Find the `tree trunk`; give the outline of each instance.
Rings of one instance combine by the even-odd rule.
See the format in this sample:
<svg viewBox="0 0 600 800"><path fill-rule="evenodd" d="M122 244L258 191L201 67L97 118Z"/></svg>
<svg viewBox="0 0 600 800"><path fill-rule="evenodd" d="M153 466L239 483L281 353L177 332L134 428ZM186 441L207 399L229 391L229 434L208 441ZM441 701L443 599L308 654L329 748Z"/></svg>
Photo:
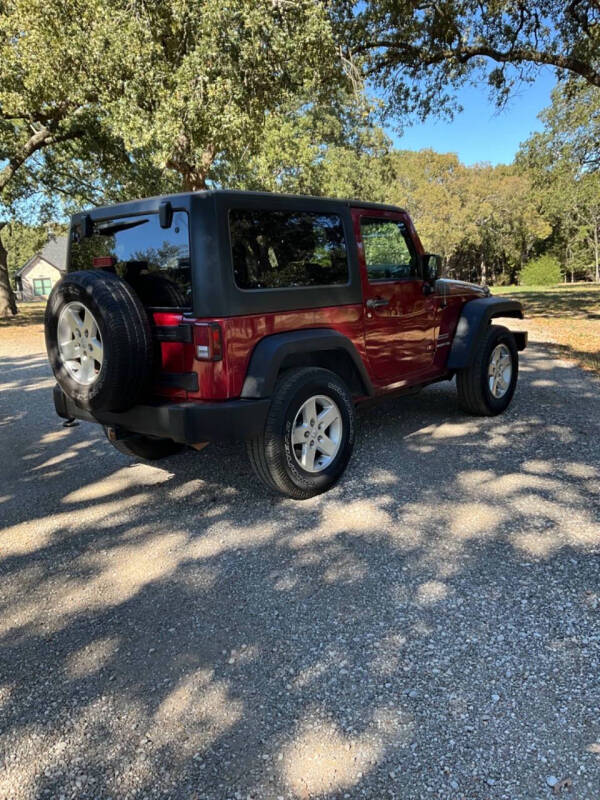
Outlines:
<svg viewBox="0 0 600 800"><path fill-rule="evenodd" d="M181 136L179 142L177 152L170 158L166 161L166 167L174 170L181 175L183 190L187 192L199 191L207 189L207 181L209 173L213 163L216 151L214 145L210 144L204 149L199 162L191 160L188 156L189 144L187 137Z"/></svg>
<svg viewBox="0 0 600 800"><path fill-rule="evenodd" d="M8 316L10 311L14 316L17 312L16 299L10 283L8 271L8 254L1 237L1 232L4 225L0 225L0 317Z"/></svg>
<svg viewBox="0 0 600 800"><path fill-rule="evenodd" d="M595 265L595 282L600 284L600 250L599 252L600 245L598 231L600 224L600 220L596 219L594 229L594 243Z"/></svg>
<svg viewBox="0 0 600 800"><path fill-rule="evenodd" d="M482 254L480 262L480 270L481 284L486 286L487 282L487 266L485 260L485 258Z"/></svg>
<svg viewBox="0 0 600 800"><path fill-rule="evenodd" d="M207 189L206 176L200 172L195 170L183 174L183 185L184 191L188 192L201 191Z"/></svg>

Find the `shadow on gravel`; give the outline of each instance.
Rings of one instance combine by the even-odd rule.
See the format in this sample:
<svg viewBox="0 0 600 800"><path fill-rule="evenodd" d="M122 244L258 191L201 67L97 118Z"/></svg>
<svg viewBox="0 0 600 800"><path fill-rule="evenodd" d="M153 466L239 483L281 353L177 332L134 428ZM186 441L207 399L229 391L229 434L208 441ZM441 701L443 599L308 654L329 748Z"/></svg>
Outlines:
<svg viewBox="0 0 600 800"><path fill-rule="evenodd" d="M24 328L33 325L43 324L45 312L45 302L28 305L24 310L21 305L19 312L16 316L11 315L7 316L0 316L0 330L3 328L11 329L18 328Z"/></svg>
<svg viewBox="0 0 600 800"><path fill-rule="evenodd" d="M535 758L549 747L564 774L577 781L572 753L588 768L579 785L599 774L597 714L599 641L598 563L588 554L600 546L598 448L600 405L596 383L536 350L525 362L520 391L508 415L494 419L470 418L458 411L451 384L366 409L360 415L359 447L344 481L328 495L303 503L267 496L252 474L241 445L221 445L171 458L157 467L132 463L112 450L93 426L63 429L52 415L47 369L43 358L0 359L0 518L0 797L179 798L396 796L493 798L546 796L548 767ZM526 757L514 759L526 742L534 747Z"/></svg>

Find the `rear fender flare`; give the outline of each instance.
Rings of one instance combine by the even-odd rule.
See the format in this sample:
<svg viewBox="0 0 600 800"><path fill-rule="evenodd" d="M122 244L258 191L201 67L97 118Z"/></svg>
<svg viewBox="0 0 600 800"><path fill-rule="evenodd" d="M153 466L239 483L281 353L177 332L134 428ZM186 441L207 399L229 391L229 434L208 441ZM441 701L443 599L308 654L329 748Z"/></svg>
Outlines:
<svg viewBox="0 0 600 800"><path fill-rule="evenodd" d="M358 376L365 395L372 396L375 392L364 364L355 346L346 336L335 330L323 328L285 332L264 337L255 347L251 356L241 394L241 398L254 398L269 397L272 393L282 365L286 357L301 354L332 352L343 352L349 356Z"/></svg>
<svg viewBox="0 0 600 800"><path fill-rule="evenodd" d="M449 355L447 365L448 369L463 369L471 365L477 342L484 333L493 318L502 317L523 318L523 311L520 301L492 296L468 301L464 306L459 318ZM525 338L523 346L527 343Z"/></svg>

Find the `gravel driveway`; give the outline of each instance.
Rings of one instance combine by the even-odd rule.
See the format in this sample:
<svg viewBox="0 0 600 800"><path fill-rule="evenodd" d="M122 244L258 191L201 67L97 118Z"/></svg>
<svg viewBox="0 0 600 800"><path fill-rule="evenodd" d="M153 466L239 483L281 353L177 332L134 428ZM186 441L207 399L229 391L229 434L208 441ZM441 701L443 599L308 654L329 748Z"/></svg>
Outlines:
<svg viewBox="0 0 600 800"><path fill-rule="evenodd" d="M361 411L357 451L343 482L328 495L302 503L267 496L250 471L241 445L215 445L150 466L132 462L112 449L94 425L63 429L51 407L51 385L39 328L0 330L0 798L186 798L461 798L472 799L600 798L600 380L534 346L526 353L517 396L507 415L493 419L468 418L456 408L454 384L434 386L414 398L390 401Z"/></svg>

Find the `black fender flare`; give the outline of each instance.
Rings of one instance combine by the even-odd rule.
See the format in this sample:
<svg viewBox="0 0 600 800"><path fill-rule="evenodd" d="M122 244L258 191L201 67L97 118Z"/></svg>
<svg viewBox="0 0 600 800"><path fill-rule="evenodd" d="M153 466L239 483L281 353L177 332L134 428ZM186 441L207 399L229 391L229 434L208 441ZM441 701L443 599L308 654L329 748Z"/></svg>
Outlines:
<svg viewBox="0 0 600 800"><path fill-rule="evenodd" d="M353 343L339 331L325 328L292 331L269 335L259 341L252 352L241 394L241 398L260 398L269 397L272 393L282 364L287 355L342 351L349 356L357 372L366 395L372 396L375 392L364 364Z"/></svg>
<svg viewBox="0 0 600 800"><path fill-rule="evenodd" d="M470 366L476 345L490 323L491 319L497 317L509 317L523 319L523 311L521 303L516 300L507 298L490 296L469 301L464 306L458 321L447 364L448 369L461 369ZM523 347L526 343L525 336Z"/></svg>

